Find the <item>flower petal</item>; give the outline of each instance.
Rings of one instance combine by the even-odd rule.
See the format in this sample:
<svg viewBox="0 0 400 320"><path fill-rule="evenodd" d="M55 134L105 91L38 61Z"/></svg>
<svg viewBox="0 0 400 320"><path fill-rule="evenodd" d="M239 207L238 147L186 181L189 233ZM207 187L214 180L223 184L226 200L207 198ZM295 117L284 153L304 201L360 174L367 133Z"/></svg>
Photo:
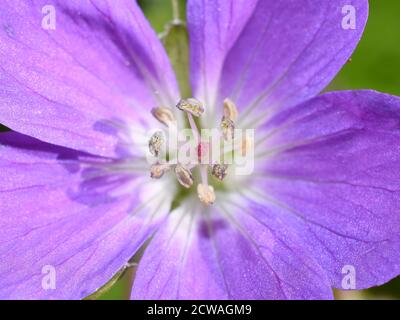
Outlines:
<svg viewBox="0 0 400 320"><path fill-rule="evenodd" d="M153 185L151 190L145 187L145 183L135 176L103 175L96 170L105 160L67 149L46 144L39 141L16 133L11 132L0 134L0 169L3 177L0 190L0 299L80 299L92 293L104 284L123 267L147 239L168 212L170 206L166 198L164 203L152 200L157 193L157 186ZM55 270L55 287L48 287L49 270Z"/></svg>
<svg viewBox="0 0 400 320"><path fill-rule="evenodd" d="M132 295L132 299L302 299L323 299L332 298L332 292L328 280L320 267L303 248L298 245L298 241L277 218L274 213L263 207L252 207L248 212L241 207L229 205L214 208L208 212L200 207L193 213L190 207L177 209L168 219L167 223L161 228L147 248L137 270ZM251 203L244 203L248 209Z"/></svg>
<svg viewBox="0 0 400 320"><path fill-rule="evenodd" d="M123 0L116 5L110 0L81 1L77 0L66 1L56 0L19 1L2 0L0 39L0 122L13 130L35 137L47 142L89 152L95 154L109 156L114 156L117 138L101 129L101 121L118 119L127 122L137 121L143 113L149 112L150 108L160 105L167 105L178 100L178 92L175 78L167 56L156 35L143 15L135 1ZM54 30L47 28L51 26L51 7L55 10Z"/></svg>
<svg viewBox="0 0 400 320"><path fill-rule="evenodd" d="M291 105L304 101L320 92L331 80L351 55L362 34L368 16L368 0L336 0L332 1L304 0L295 1L287 0L278 1L272 0L255 1L219 0L221 1L207 0L201 1L189 0L188 15L188 24L190 31L192 62L192 82L195 96L206 101L213 109L218 87L221 100L228 97L234 100L242 110L251 106L262 111L271 106ZM355 12L355 29L347 29L348 16L352 13L351 5ZM346 27L342 28L342 21Z"/></svg>
<svg viewBox="0 0 400 320"><path fill-rule="evenodd" d="M356 288L360 289L381 284L400 274L400 142L400 98L371 91L350 91L326 94L283 112L271 119L267 126L270 133L260 148L268 150L258 169L262 171L252 189L262 190L264 199L281 207L284 215L298 218L303 239L313 250L320 263L328 272L332 283L335 287L342 288L343 268L348 265L353 266L357 274Z"/></svg>

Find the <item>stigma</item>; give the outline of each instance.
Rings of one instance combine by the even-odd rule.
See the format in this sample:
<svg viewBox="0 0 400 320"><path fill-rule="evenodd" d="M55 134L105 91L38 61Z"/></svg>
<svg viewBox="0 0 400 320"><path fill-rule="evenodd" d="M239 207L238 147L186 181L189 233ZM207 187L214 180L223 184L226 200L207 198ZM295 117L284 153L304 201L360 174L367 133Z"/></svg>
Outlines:
<svg viewBox="0 0 400 320"><path fill-rule="evenodd" d="M163 162L158 159L156 163L151 166L150 171L151 178L156 179L162 178L166 173L171 171L175 176L177 181L183 188L190 189L196 185L196 190L198 198L204 205L212 205L216 200L216 193L214 188L209 182L209 176L213 177L216 181L223 181L228 173L228 165L223 163L213 163L211 157L211 148L208 141L203 141L196 123L201 123L201 118L205 111L205 108L201 101L192 98L182 99L177 103L176 108L186 116L187 123L192 137L193 146L191 149L195 155L195 162L181 163L175 158L176 162L169 161ZM233 141L235 128L235 122L238 116L238 112L235 104L230 99L225 99L223 107L220 125L218 129L219 135L223 141ZM171 126L176 120L173 111L169 108L163 107L153 108L151 112L154 118L167 127ZM157 131L151 136L148 144L150 154L157 158L163 153L163 146L165 141L165 137L161 131ZM201 180L196 184L195 177ZM197 174L193 175L195 170L197 170Z"/></svg>

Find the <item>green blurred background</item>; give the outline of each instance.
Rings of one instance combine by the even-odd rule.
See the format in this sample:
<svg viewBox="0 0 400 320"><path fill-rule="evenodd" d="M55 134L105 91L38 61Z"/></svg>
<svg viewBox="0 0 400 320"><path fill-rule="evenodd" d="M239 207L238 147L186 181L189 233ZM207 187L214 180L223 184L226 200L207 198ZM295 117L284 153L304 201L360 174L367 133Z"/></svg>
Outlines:
<svg viewBox="0 0 400 320"><path fill-rule="evenodd" d="M400 96L400 0L370 0L370 15L367 27L360 43L350 62L346 64L327 90L366 89L372 89ZM385 285L367 290L350 292L337 291L335 296L339 299L400 299L400 277ZM171 20L172 16L171 2L167 0L141 0L139 2L151 24L158 33L162 32L166 23ZM126 299L129 295L130 287L133 277L130 271L99 299ZM184 19L186 0L180 0L180 16Z"/></svg>

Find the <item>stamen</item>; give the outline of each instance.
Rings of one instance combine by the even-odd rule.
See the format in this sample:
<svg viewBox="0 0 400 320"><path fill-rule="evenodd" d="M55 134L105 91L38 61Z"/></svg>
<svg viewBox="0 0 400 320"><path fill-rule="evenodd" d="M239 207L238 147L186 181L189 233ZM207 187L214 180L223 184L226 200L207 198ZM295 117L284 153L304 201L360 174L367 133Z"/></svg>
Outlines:
<svg viewBox="0 0 400 320"><path fill-rule="evenodd" d="M164 141L164 136L162 132L160 131L158 131L154 133L150 139L149 144L149 150L152 155L156 157L158 157L160 153L162 145L163 145Z"/></svg>
<svg viewBox="0 0 400 320"><path fill-rule="evenodd" d="M221 181L226 177L227 173L228 166L227 165L215 164L212 169L212 175L214 176Z"/></svg>
<svg viewBox="0 0 400 320"><path fill-rule="evenodd" d="M178 180L181 185L186 188L190 188L193 184L193 177L191 171L188 169L179 164L177 164L175 168L175 173Z"/></svg>
<svg viewBox="0 0 400 320"><path fill-rule="evenodd" d="M201 102L193 98L188 98L190 99L181 99L177 105L178 106L176 106L179 110L187 112L194 116L199 117L204 113L204 108Z"/></svg>
<svg viewBox="0 0 400 320"><path fill-rule="evenodd" d="M227 141L234 138L234 134L235 126L234 122L230 119L224 116L223 117L220 125L223 135L224 139Z"/></svg>
<svg viewBox="0 0 400 320"><path fill-rule="evenodd" d="M207 205L213 204L215 202L216 198L215 192L213 187L208 185L208 166L203 164L200 168L200 172L202 181L202 183L197 186L197 191L200 201Z"/></svg>
<svg viewBox="0 0 400 320"><path fill-rule="evenodd" d="M186 113L192 132L195 145L192 147L197 148L197 161L187 165L183 165L179 163L175 165L167 163L157 163L151 166L150 175L152 179L160 179L164 174L173 169L178 181L183 187L190 188L195 182L191 171L195 168L199 169L201 181L197 186L197 191L198 197L203 204L208 205L213 204L216 200L216 194L213 186L208 184L210 169L212 176L221 181L226 178L228 171L228 165L216 163L210 159L211 153L211 146L209 141L203 141L196 123L194 117L200 117L205 111L203 104L199 101L193 98L181 99L176 106L180 110ZM223 116L220 125L219 136L222 135L225 141L232 144L232 149L230 152L236 151L241 152L242 155L246 155L252 142L245 138L237 144L233 143L235 132L235 123L238 118L238 110L234 102L228 98L224 100L223 111ZM173 110L166 107L158 107L151 110L152 115L161 123L169 127L176 121ZM163 150L165 137L162 131L157 131L151 137L149 143L149 148L152 155L158 157Z"/></svg>
<svg viewBox="0 0 400 320"><path fill-rule="evenodd" d="M234 122L236 122L236 121L238 117L238 111L236 106L233 101L227 98L227 99L224 100L224 116Z"/></svg>
<svg viewBox="0 0 400 320"><path fill-rule="evenodd" d="M167 164L155 164L151 166L150 172L151 178L155 179L159 179L167 172L171 169L171 165Z"/></svg>
<svg viewBox="0 0 400 320"><path fill-rule="evenodd" d="M176 121L175 117L171 109L164 107L159 107L157 108L153 108L151 111L152 115L160 122L167 126L170 126L170 124Z"/></svg>
<svg viewBox="0 0 400 320"><path fill-rule="evenodd" d="M210 205L214 203L216 199L216 195L215 194L214 189L212 186L201 184L200 183L197 187L197 190L198 196L201 202L207 205Z"/></svg>
<svg viewBox="0 0 400 320"><path fill-rule="evenodd" d="M190 126L192 130L193 136L195 140L195 144L198 145L200 142L201 137L196 125L196 124L193 118L192 114L189 113L187 114Z"/></svg>
<svg viewBox="0 0 400 320"><path fill-rule="evenodd" d="M206 165L201 165L200 168L199 168L202 181L203 185L207 186L208 184L208 166Z"/></svg>

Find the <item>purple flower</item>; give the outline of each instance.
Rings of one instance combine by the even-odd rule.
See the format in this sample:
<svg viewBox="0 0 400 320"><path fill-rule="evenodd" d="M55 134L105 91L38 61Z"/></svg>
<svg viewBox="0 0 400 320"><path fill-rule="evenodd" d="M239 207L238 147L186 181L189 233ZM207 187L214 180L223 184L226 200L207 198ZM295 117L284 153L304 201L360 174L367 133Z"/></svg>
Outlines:
<svg viewBox="0 0 400 320"><path fill-rule="evenodd" d="M400 274L400 98L372 91L345 91L316 95L328 84L351 55L362 34L368 15L368 0L223 0L189 0L187 19L190 39L192 100L178 110L175 106L181 98L172 68L165 51L135 2L130 0L59 1L55 0L20 1L2 0L0 14L0 122L14 131L0 134L0 244L0 298L80 299L94 292L126 265L132 256L150 239L137 270L132 292L132 299L332 299L332 288L361 289L384 283ZM149 145L145 132L167 128L157 120L176 119L183 126L185 116L203 112L197 101L204 102L204 111L198 122L205 128L219 127L227 97L230 101L225 129L256 129L254 140L243 141L254 146L255 166L252 175L238 177L231 168L213 168L214 175L224 179L221 183L207 172L207 166L174 168L177 176L166 168L151 168L146 159ZM44 5L55 7L56 24L48 30L41 25ZM159 137L155 136L150 144L153 154L159 154ZM355 14L354 25L342 25L347 14ZM184 192L177 180L191 188Z"/></svg>

